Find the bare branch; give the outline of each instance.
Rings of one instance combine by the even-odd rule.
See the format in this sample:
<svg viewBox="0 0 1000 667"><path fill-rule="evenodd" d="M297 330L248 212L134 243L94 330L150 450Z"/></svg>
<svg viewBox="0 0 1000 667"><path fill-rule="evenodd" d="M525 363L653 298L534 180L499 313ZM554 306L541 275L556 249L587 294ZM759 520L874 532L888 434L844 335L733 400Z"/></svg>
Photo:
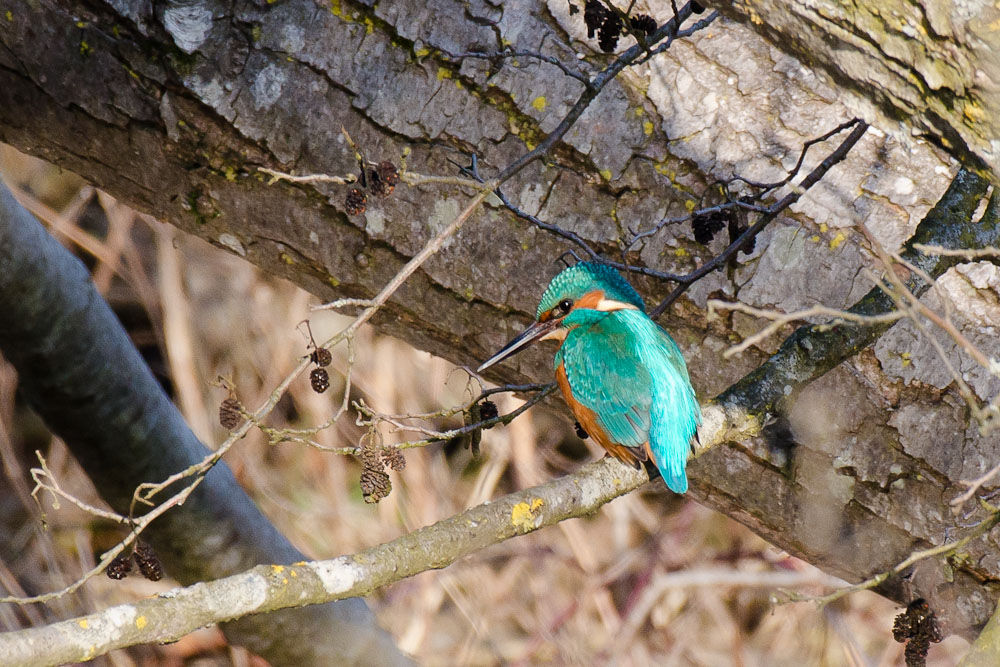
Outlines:
<svg viewBox="0 0 1000 667"><path fill-rule="evenodd" d="M877 574L859 583L839 589L827 595L815 597L804 597L792 593L788 594L784 602L812 601L822 606L840 599L849 594L863 590L869 590L879 586L892 576L900 575L916 563L925 559L950 555L961 549L973 540L979 538L987 533L1000 522L1000 512L995 511L990 517L977 524L974 530L959 540L923 550L914 552L891 569ZM776 598L774 602L782 602Z"/></svg>
<svg viewBox="0 0 1000 667"><path fill-rule="evenodd" d="M943 256L958 257L970 260L985 258L1000 258L1000 248L993 247L962 249L951 249L940 246L920 244L914 244L914 248L925 254Z"/></svg>
<svg viewBox="0 0 1000 667"><path fill-rule="evenodd" d="M846 322L873 324L895 322L908 316L905 312L897 311L875 315L862 315L822 306L817 306L787 314L765 309L760 309L738 302L729 302L713 299L707 302L709 317L719 310L729 310L742 312L753 316L772 320L772 323L757 333L744 339L741 343L730 348L724 352L724 356L729 358L764 340L785 325L794 322L822 316L833 318L831 321L814 327L816 331L822 331Z"/></svg>

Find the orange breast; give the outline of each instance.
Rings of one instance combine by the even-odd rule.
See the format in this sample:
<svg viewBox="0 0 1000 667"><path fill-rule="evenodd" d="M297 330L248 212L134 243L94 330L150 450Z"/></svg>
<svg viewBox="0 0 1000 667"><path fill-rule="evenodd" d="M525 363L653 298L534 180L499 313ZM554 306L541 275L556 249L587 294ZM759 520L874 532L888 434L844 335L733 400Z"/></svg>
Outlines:
<svg viewBox="0 0 1000 667"><path fill-rule="evenodd" d="M646 461L648 456L647 447L639 448L631 448L612 442L608 435L600 425L596 413L592 410L578 402L574 397L563 365L561 362L556 370L556 377L558 385L565 400L575 417L587 434L591 437L610 454L621 461L636 468L640 467L640 461Z"/></svg>

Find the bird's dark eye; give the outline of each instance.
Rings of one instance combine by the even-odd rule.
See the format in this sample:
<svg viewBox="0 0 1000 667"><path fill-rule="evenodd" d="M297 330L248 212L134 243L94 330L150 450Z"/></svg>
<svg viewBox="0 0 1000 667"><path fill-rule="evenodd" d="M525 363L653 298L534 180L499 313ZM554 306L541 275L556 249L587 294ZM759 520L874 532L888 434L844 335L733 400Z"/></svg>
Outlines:
<svg viewBox="0 0 1000 667"><path fill-rule="evenodd" d="M564 299L557 304L558 311L564 314L568 313L572 307L573 303L570 299Z"/></svg>

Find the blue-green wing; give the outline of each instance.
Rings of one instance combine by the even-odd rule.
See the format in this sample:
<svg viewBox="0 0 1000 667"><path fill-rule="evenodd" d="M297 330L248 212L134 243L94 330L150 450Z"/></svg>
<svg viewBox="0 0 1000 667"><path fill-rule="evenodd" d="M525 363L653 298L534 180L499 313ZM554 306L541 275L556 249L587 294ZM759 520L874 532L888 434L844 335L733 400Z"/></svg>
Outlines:
<svg viewBox="0 0 1000 667"><path fill-rule="evenodd" d="M613 442L632 448L642 447L649 439L650 411L652 400L652 379L626 327L627 323L617 316L619 311L605 316L597 323L572 329L559 352L574 398L596 414L600 425Z"/></svg>

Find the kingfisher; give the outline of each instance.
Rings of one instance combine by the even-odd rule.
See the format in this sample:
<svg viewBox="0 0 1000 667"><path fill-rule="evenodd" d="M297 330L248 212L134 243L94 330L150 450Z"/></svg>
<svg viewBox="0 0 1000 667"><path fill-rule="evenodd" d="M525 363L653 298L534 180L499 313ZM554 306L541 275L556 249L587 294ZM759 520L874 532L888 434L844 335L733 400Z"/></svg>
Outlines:
<svg viewBox="0 0 1000 667"><path fill-rule="evenodd" d="M636 467L651 459L672 491L683 494L689 488L685 468L692 439L701 421L701 411L682 355L673 338L647 315L643 301L635 289L610 266L593 262L579 262L555 275L541 298L534 322L478 368L479 372L515 354L533 342L543 340L562 341L554 359L555 374L561 393L582 428L615 458Z"/></svg>

